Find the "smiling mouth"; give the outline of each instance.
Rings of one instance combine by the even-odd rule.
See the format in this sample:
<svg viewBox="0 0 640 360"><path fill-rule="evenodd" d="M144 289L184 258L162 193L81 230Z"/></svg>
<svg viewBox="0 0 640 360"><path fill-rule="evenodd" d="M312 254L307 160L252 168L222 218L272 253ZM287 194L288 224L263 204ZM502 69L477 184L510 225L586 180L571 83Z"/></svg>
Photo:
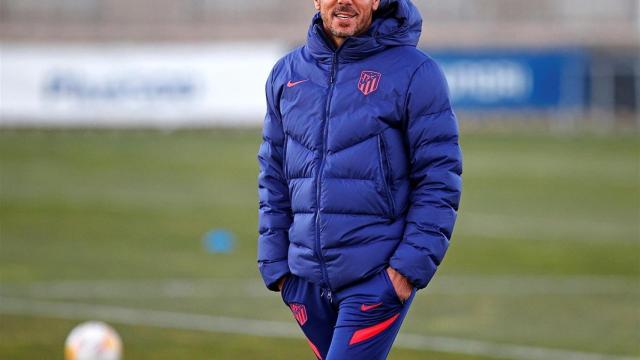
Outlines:
<svg viewBox="0 0 640 360"><path fill-rule="evenodd" d="M338 13L334 15L334 16L340 19L344 19L343 20L354 18L356 15L357 14L350 14Z"/></svg>

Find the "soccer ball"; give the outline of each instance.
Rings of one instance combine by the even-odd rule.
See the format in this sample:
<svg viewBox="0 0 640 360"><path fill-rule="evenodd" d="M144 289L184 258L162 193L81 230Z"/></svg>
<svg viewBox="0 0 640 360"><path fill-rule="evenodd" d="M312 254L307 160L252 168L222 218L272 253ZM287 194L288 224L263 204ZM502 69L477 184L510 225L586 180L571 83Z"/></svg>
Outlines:
<svg viewBox="0 0 640 360"><path fill-rule="evenodd" d="M65 342L65 360L120 360L122 352L122 342L116 331L112 327L102 322L94 321L90 321L77 325L69 334Z"/></svg>

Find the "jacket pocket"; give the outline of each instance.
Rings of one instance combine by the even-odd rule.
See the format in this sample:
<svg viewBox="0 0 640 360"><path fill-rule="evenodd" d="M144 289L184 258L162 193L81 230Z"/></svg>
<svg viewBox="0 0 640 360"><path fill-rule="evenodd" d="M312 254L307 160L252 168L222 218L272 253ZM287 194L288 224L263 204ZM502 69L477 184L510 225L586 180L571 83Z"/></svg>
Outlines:
<svg viewBox="0 0 640 360"><path fill-rule="evenodd" d="M386 144L382 135L383 134L378 134L378 141L379 159L383 182L384 191L386 196L387 206L389 213L388 215L392 218L396 217L395 216L395 205L393 197L390 186L391 182L390 162L387 155Z"/></svg>

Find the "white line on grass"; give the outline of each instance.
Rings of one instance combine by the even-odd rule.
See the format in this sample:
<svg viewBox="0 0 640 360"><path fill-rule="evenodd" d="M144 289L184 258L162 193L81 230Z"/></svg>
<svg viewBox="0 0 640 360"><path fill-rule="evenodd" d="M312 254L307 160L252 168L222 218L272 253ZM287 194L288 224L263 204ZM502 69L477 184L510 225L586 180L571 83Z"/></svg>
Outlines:
<svg viewBox="0 0 640 360"><path fill-rule="evenodd" d="M61 281L39 282L20 284L0 284L0 291L3 295L50 299L130 299L161 298L204 299L241 297L246 298L263 298L270 297L271 293L265 290L263 283L256 279L239 278L241 279L169 279L121 280ZM640 282L638 278L617 276L542 276L520 275L449 275L443 274L436 277L425 291L430 294L449 295L466 295L483 294L507 296L550 295L640 295Z"/></svg>
<svg viewBox="0 0 640 360"><path fill-rule="evenodd" d="M561 217L534 217L524 214L509 215L505 214L476 213L468 212L460 212L459 225L456 229L456 233L470 236L507 237L516 239L535 240L555 239L585 241L624 243L640 243L640 228L637 223L631 220L627 221L613 222Z"/></svg>
<svg viewBox="0 0 640 360"><path fill-rule="evenodd" d="M91 319L136 326L148 326L172 329L189 330L269 337L290 338L301 338L301 333L293 323L247 319L163 311L146 310L112 306L96 305L65 302L55 302L5 297L0 297L0 313L84 320ZM640 360L640 358L605 354L590 353L537 347L495 343L493 342L411 334L401 334L397 341L397 346L409 349L484 356L500 359L531 360Z"/></svg>

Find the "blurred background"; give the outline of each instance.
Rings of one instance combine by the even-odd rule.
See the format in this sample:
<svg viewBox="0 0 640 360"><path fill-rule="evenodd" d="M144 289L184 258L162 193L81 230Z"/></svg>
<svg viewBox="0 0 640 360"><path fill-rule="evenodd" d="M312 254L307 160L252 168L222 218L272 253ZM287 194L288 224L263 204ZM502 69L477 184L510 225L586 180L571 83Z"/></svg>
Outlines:
<svg viewBox="0 0 640 360"><path fill-rule="evenodd" d="M303 42L314 11L312 1L288 0L0 0L0 359L62 359L64 339L77 322L93 319L111 323L123 338L126 359L310 359L314 357L278 294L265 290L256 267L257 207L257 152L265 106L263 84L276 59ZM461 127L461 143L465 156L464 190L459 219L447 257L430 286L417 296L390 359L596 359L607 360L640 359L640 0L516 0L436 1L414 0L425 19L420 46L444 67Z"/></svg>

